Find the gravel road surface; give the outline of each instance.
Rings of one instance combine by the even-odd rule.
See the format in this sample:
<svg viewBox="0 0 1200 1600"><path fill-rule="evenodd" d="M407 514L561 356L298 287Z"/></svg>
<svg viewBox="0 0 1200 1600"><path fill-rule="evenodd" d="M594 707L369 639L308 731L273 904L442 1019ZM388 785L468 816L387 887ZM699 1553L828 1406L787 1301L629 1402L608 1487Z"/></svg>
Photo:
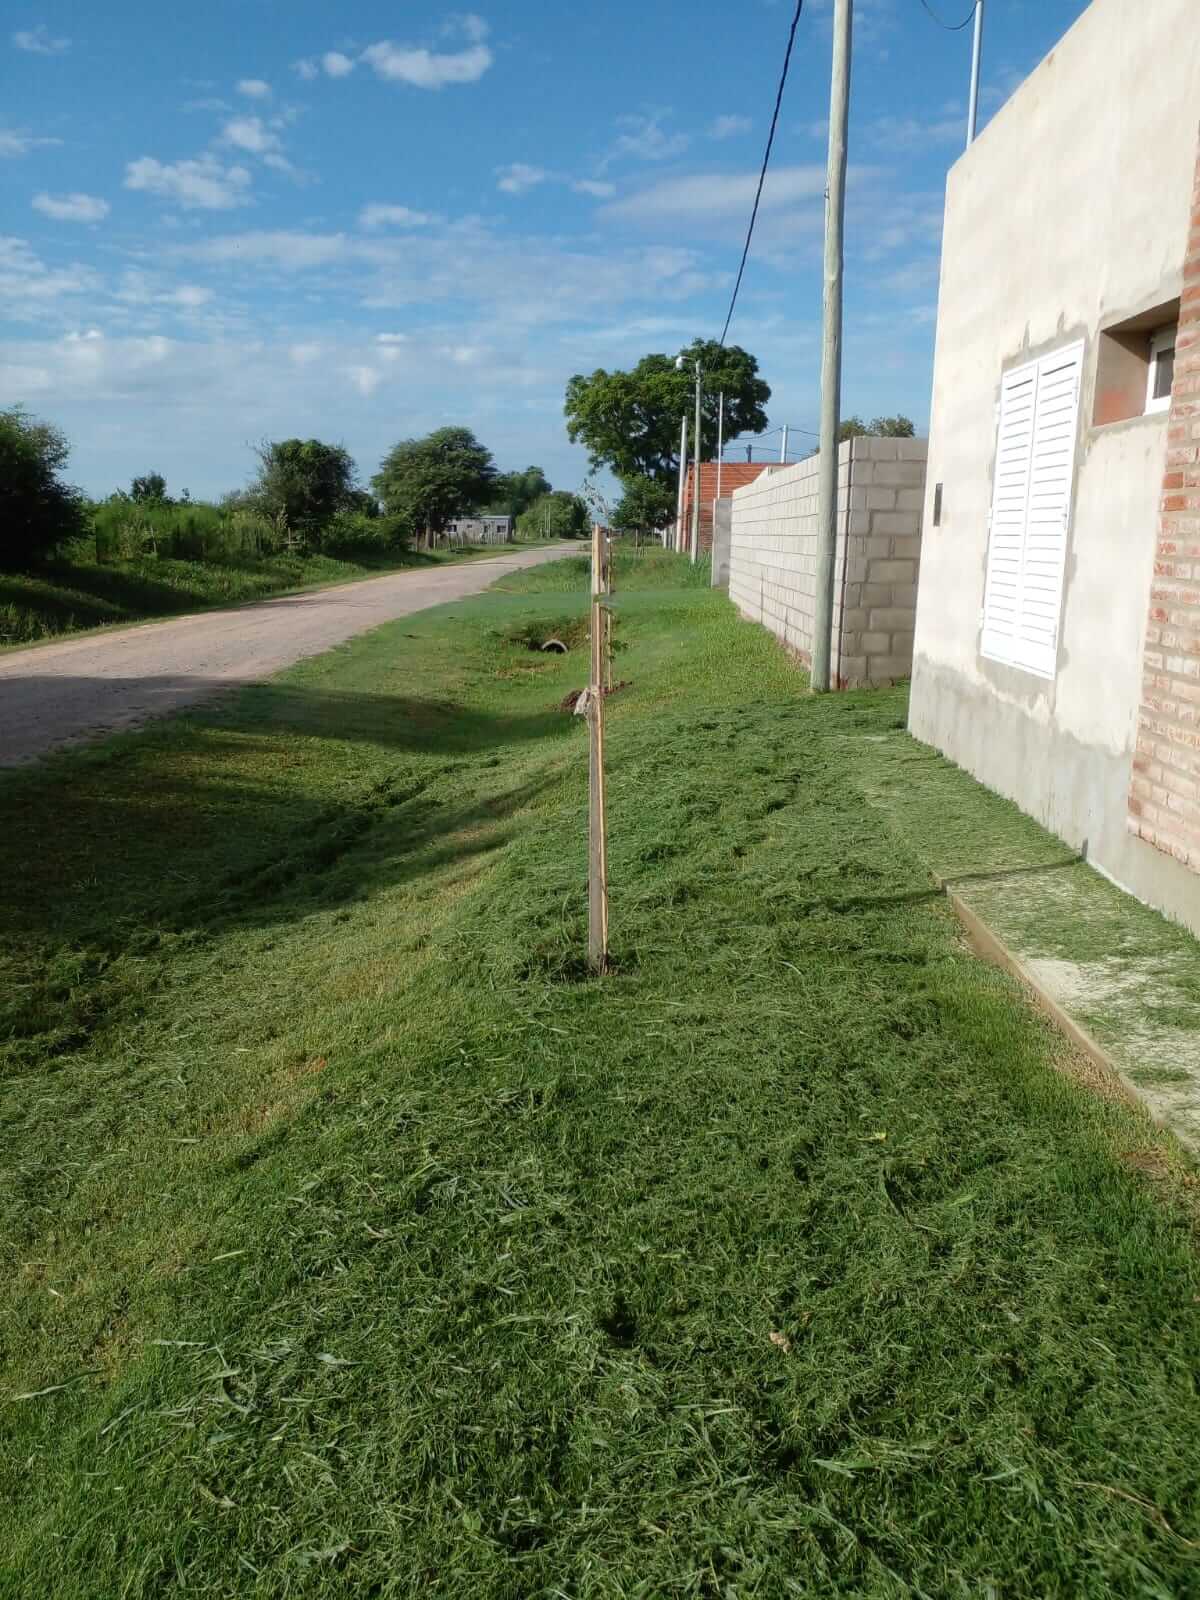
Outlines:
<svg viewBox="0 0 1200 1600"><path fill-rule="evenodd" d="M477 594L506 573L567 555L571 546L553 546L424 570L410 571L242 606L75 638L0 655L0 767L26 763L58 748L134 727L232 687L266 678L302 658L321 653L355 635L428 607Z"/></svg>

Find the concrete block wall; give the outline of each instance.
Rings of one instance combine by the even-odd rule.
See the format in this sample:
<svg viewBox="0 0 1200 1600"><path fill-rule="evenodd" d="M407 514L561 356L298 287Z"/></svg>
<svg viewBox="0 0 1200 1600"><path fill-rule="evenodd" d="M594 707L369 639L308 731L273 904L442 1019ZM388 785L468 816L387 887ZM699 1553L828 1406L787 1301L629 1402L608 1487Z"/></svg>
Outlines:
<svg viewBox="0 0 1200 1600"><path fill-rule="evenodd" d="M723 497L713 502L713 533L711 553L712 587L726 587L729 581L730 551L732 524L732 497Z"/></svg>
<svg viewBox="0 0 1200 1600"><path fill-rule="evenodd" d="M856 438L840 445L832 671L839 688L886 684L907 678L911 672L927 440L883 438ZM814 616L818 496L816 457L777 471L733 493L729 586L730 597L743 615L764 625L808 663L811 659Z"/></svg>

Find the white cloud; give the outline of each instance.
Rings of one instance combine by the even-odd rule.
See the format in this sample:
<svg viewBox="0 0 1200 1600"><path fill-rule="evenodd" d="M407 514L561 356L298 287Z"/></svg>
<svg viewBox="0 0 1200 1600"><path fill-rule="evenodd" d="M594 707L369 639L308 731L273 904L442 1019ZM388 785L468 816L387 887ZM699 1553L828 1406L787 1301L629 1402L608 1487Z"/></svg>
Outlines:
<svg viewBox="0 0 1200 1600"><path fill-rule="evenodd" d="M626 156L649 161L667 160L683 153L690 143L689 137L684 133L667 134L661 125L666 114L659 112L650 116L628 115L617 118L617 127L624 130L615 140L612 156Z"/></svg>
<svg viewBox="0 0 1200 1600"><path fill-rule="evenodd" d="M347 368L346 373L354 388L365 397L369 397L382 381L383 375L375 369L365 365L356 365Z"/></svg>
<svg viewBox="0 0 1200 1600"><path fill-rule="evenodd" d="M37 255L26 240L13 237L0 237L0 299L9 318L28 320L56 312L60 302L85 294L95 296L102 291L100 276L90 267L77 263L67 267L50 269Z"/></svg>
<svg viewBox="0 0 1200 1600"><path fill-rule="evenodd" d="M237 81L237 91L248 98L265 100L271 98L272 92L270 84L264 80L255 78L247 78Z"/></svg>
<svg viewBox="0 0 1200 1600"><path fill-rule="evenodd" d="M609 181L583 179L573 181L570 186L574 192L591 196L597 198L608 198L614 195L617 187Z"/></svg>
<svg viewBox="0 0 1200 1600"><path fill-rule="evenodd" d="M749 117L736 114L724 114L715 118L708 128L709 136L716 140L723 140L749 132L753 124Z"/></svg>
<svg viewBox="0 0 1200 1600"><path fill-rule="evenodd" d="M60 54L70 49L71 39L51 36L46 24L38 24L35 28L28 30L18 30L11 36L14 47L27 52L46 55Z"/></svg>
<svg viewBox="0 0 1200 1600"><path fill-rule="evenodd" d="M603 209L606 216L621 220L656 221L690 218L706 220L732 216L747 217L757 188L758 173L748 172L744 174L699 174L662 181ZM826 175L825 167L813 164L771 169L767 177L761 204L765 210L814 199L824 194Z"/></svg>
<svg viewBox="0 0 1200 1600"><path fill-rule="evenodd" d="M881 116L869 124L868 135L874 144L889 151L908 153L918 152L934 146L965 141L966 118L964 113L926 121L913 117Z"/></svg>
<svg viewBox="0 0 1200 1600"><path fill-rule="evenodd" d="M458 51L440 52L421 47L398 45L387 39L366 47L360 56L383 80L403 82L415 87L436 90L450 84L467 84L477 82L493 64L493 53L485 41L489 29L483 19L472 12L452 20L447 29L465 36L468 42L465 48Z"/></svg>
<svg viewBox="0 0 1200 1600"><path fill-rule="evenodd" d="M412 209L402 205L383 203L370 203L363 207L359 215L359 225L369 230L390 226L412 227L425 225L433 220L430 214Z"/></svg>
<svg viewBox="0 0 1200 1600"><path fill-rule="evenodd" d="M381 345L392 346L408 343L408 335L401 332L381 332L376 334L376 342Z"/></svg>
<svg viewBox="0 0 1200 1600"><path fill-rule="evenodd" d="M342 78L353 72L355 63L351 58L338 51L327 51L322 58L322 65L327 75L334 78Z"/></svg>
<svg viewBox="0 0 1200 1600"><path fill-rule="evenodd" d="M250 172L241 165L223 166L213 155L207 154L197 159L164 164L148 156L126 164L125 188L154 193L186 209L225 210L249 203Z"/></svg>
<svg viewBox="0 0 1200 1600"><path fill-rule="evenodd" d="M279 136L268 128L259 116L243 115L228 120L222 131L221 142L251 154L265 155L269 152L277 152L281 147Z"/></svg>
<svg viewBox="0 0 1200 1600"><path fill-rule="evenodd" d="M185 112L208 112L229 113L233 108L228 102L218 97L206 96L185 102L183 108Z"/></svg>
<svg viewBox="0 0 1200 1600"><path fill-rule="evenodd" d="M101 198L77 192L60 196L52 196L43 192L36 195L31 203L34 209L53 220L88 223L99 222L109 214L110 204Z"/></svg>
<svg viewBox="0 0 1200 1600"><path fill-rule="evenodd" d="M213 263L268 264L287 271L308 269L332 263L346 256L349 244L347 236L341 233L325 235L279 230L260 230L244 233L219 236L181 250L180 254L199 260Z"/></svg>
<svg viewBox="0 0 1200 1600"><path fill-rule="evenodd" d="M319 75L319 67L312 59L302 59L293 63L292 68L303 81L314 81Z"/></svg>
<svg viewBox="0 0 1200 1600"><path fill-rule="evenodd" d="M545 169L519 162L495 169L498 179L497 187L503 192L519 195L543 183L549 175Z"/></svg>
<svg viewBox="0 0 1200 1600"><path fill-rule="evenodd" d="M0 129L0 158L14 158L26 155L33 148L58 145L63 142L57 138L35 137L26 129Z"/></svg>
<svg viewBox="0 0 1200 1600"><path fill-rule="evenodd" d="M164 288L161 276L136 268L129 268L123 272L119 289L115 292L114 299L122 305L140 308L162 306L187 311L197 310L211 303L214 298L213 290L203 286L186 283L173 288Z"/></svg>

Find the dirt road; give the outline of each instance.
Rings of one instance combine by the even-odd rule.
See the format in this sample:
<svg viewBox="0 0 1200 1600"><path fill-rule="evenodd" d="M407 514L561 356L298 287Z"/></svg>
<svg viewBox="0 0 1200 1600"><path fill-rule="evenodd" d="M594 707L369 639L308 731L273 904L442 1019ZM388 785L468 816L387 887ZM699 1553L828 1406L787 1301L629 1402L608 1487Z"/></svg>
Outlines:
<svg viewBox="0 0 1200 1600"><path fill-rule="evenodd" d="M507 571L537 565L570 552L571 546L553 546L422 571L408 571L337 587L40 646L0 656L0 767L25 763L58 748L130 728L240 684L259 680L383 623L438 604L479 593Z"/></svg>

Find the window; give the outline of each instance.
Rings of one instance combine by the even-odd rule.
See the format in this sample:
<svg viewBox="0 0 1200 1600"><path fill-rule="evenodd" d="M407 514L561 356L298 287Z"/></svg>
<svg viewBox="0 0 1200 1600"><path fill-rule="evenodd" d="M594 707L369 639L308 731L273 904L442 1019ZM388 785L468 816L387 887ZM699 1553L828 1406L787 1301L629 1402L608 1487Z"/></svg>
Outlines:
<svg viewBox="0 0 1200 1600"><path fill-rule="evenodd" d="M982 656L1052 679L1055 674L1084 346L1080 341L1005 373L1002 380L981 642Z"/></svg>
<svg viewBox="0 0 1200 1600"><path fill-rule="evenodd" d="M1134 316L1100 329L1098 340L1092 424L1101 426L1165 412L1169 409L1180 304L1178 299L1147 308Z"/></svg>
<svg viewBox="0 0 1200 1600"><path fill-rule="evenodd" d="M1148 381L1145 408L1146 412L1169 410L1174 372L1177 327L1173 325L1158 330L1151 336Z"/></svg>

